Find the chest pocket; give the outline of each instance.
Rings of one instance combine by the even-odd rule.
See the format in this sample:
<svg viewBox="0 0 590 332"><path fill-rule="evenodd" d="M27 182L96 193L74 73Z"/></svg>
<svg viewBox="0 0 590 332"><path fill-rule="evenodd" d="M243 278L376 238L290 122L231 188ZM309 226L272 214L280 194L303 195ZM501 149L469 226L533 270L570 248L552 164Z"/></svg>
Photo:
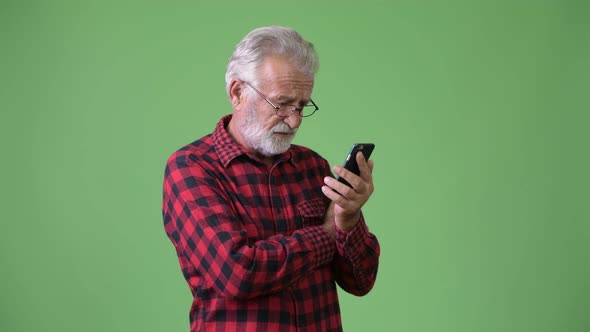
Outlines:
<svg viewBox="0 0 590 332"><path fill-rule="evenodd" d="M300 222L301 227L315 226L323 224L325 214L327 206L323 197L320 197L298 203L297 208L299 214L298 218Z"/></svg>

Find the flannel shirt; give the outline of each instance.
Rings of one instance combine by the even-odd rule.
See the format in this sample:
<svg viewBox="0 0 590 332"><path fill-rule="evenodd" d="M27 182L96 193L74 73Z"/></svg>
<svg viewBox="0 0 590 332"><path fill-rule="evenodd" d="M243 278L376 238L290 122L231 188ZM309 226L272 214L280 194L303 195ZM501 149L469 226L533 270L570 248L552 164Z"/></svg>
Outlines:
<svg viewBox="0 0 590 332"><path fill-rule="evenodd" d="M380 248L376 237L369 232L362 216L357 226L349 232L337 229L335 240L321 226L329 201L321 191L324 177L331 174L328 162L310 149L294 145L286 152L278 156L271 167L261 163L229 135L226 128L232 115L221 118L214 132L180 149L169 158L165 172L163 195L163 218L165 230L176 250L182 272L194 297L189 316L191 331L342 331L336 283L347 292L360 296L365 294L372 288L376 278Z"/></svg>

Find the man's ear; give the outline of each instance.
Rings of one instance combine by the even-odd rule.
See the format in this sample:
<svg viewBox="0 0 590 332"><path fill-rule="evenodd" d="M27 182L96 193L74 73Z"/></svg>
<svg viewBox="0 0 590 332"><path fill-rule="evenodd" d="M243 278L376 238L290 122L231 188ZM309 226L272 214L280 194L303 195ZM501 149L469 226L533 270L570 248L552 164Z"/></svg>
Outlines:
<svg viewBox="0 0 590 332"><path fill-rule="evenodd" d="M243 85L241 80L234 79L230 82L229 93L229 98L231 103L234 110L234 111L239 110L244 101L243 100Z"/></svg>

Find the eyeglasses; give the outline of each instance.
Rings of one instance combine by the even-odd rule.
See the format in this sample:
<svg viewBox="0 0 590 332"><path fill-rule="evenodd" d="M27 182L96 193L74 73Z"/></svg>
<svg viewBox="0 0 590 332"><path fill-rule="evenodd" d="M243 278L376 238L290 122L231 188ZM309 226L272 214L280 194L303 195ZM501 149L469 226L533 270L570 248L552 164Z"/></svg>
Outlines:
<svg viewBox="0 0 590 332"><path fill-rule="evenodd" d="M275 109L277 115L285 118L289 117L294 113L301 117L308 117L314 114L319 108L314 101L310 99L310 104L307 104L302 107L300 107L293 105L282 105L271 102L268 98L252 85L250 83L243 81L260 95L265 101Z"/></svg>

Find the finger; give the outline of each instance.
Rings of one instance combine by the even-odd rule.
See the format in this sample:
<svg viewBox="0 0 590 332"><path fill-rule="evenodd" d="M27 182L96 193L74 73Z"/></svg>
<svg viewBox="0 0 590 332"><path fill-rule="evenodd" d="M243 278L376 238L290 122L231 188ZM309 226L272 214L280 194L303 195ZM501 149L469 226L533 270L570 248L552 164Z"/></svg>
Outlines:
<svg viewBox="0 0 590 332"><path fill-rule="evenodd" d="M351 200L341 195L330 187L326 185L321 187L323 194L330 199L333 204L341 209L347 213L350 213L357 210L361 208L362 203L355 200Z"/></svg>
<svg viewBox="0 0 590 332"><path fill-rule="evenodd" d="M332 177L328 177L330 176L324 178L324 183L334 191L340 195L345 197L348 199L354 198L356 194L354 187L352 188L345 184Z"/></svg>
<svg viewBox="0 0 590 332"><path fill-rule="evenodd" d="M328 197L334 204L338 205L342 205L345 203L346 199L332 188L326 185L325 185L321 187L322 191L326 197Z"/></svg>
<svg viewBox="0 0 590 332"><path fill-rule="evenodd" d="M372 160L366 161L363 154L359 152L356 157L357 163L359 167L359 175L364 181L368 182L372 181L372 170L373 164Z"/></svg>
<svg viewBox="0 0 590 332"><path fill-rule="evenodd" d="M340 166L334 166L333 171L339 176L345 180L351 185L353 189L358 191L362 182L362 179L358 176L352 172ZM351 188L346 185L344 185L343 189L349 189ZM340 189L336 188L334 188L338 190ZM338 180L338 183L343 184L339 182Z"/></svg>

